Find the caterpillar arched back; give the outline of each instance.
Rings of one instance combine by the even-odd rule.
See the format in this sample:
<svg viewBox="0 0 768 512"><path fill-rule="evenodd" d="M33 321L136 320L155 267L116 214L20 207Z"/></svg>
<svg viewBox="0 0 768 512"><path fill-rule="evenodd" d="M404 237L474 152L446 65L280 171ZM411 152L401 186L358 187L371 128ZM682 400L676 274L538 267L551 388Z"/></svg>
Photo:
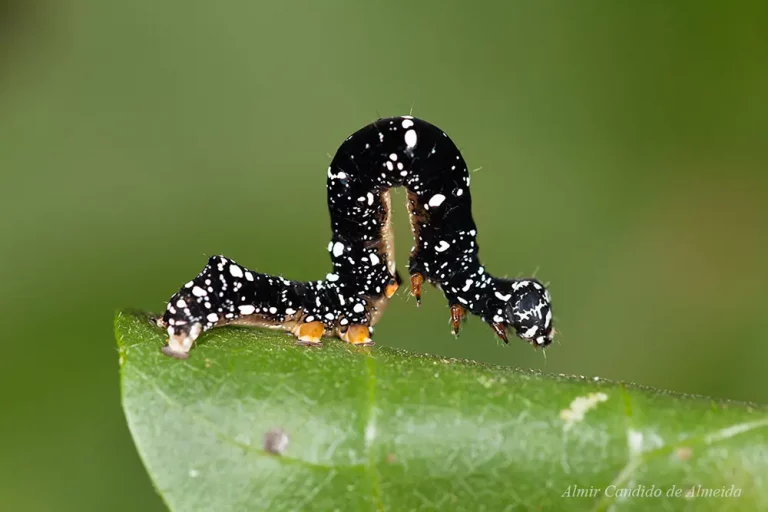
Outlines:
<svg viewBox="0 0 768 512"><path fill-rule="evenodd" d="M401 280L395 267L391 221L390 188L406 186L411 223L415 241L409 264L411 292L420 301L422 283L429 282L443 291L449 304L454 335L468 310L490 325L499 337L507 342L507 329L514 329L518 336L541 348L552 342L554 333L550 294L536 279L504 279L491 276L478 260L477 230L471 212L470 176L464 159L450 138L436 126L410 116L381 119L350 135L338 149L327 171L327 199L333 235L328 247L333 267L323 280L300 282L254 272L223 256L212 256L203 270L172 297L159 324L168 330L169 339L165 354L185 358L200 333L215 327L232 323L282 328L294 334L300 344L319 345L321 336L329 334L356 345L371 345L371 327L379 320Z"/></svg>

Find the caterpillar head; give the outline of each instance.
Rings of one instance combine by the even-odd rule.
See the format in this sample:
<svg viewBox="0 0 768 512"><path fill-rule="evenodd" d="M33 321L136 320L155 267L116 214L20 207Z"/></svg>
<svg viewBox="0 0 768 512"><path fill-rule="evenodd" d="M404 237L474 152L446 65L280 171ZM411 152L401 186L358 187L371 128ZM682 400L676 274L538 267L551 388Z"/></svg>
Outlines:
<svg viewBox="0 0 768 512"><path fill-rule="evenodd" d="M534 279L522 279L509 282L511 297L508 301L505 313L507 323L513 327L520 338L540 347L544 347L550 344L554 337L555 331L553 326L551 296L542 283Z"/></svg>

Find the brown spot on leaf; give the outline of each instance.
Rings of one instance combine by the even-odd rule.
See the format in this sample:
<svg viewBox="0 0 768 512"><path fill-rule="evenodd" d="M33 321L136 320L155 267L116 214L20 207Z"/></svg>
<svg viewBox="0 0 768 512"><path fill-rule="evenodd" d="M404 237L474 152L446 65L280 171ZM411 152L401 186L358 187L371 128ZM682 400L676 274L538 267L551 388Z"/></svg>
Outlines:
<svg viewBox="0 0 768 512"><path fill-rule="evenodd" d="M677 447L675 450L675 454L679 460L683 461L687 461L692 457L693 453L692 448L688 447Z"/></svg>
<svg viewBox="0 0 768 512"><path fill-rule="evenodd" d="M268 431L264 437L264 450L275 455L282 455L287 448L288 447L289 439L285 431L280 428L276 428Z"/></svg>

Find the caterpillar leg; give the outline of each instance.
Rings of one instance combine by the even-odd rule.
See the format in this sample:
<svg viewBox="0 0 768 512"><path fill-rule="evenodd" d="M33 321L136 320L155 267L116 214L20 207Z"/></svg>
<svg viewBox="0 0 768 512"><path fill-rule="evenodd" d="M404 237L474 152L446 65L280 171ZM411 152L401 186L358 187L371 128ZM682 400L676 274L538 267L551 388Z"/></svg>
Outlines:
<svg viewBox="0 0 768 512"><path fill-rule="evenodd" d="M385 289L385 295L387 299L391 298L396 292L402 282L402 279L399 273L396 270L390 282L387 285Z"/></svg>
<svg viewBox="0 0 768 512"><path fill-rule="evenodd" d="M292 332L297 336L297 344L304 346L318 347L322 346L321 338L325 333L325 327L323 323L319 321L314 321L297 325Z"/></svg>
<svg viewBox="0 0 768 512"><path fill-rule="evenodd" d="M370 337L370 326L362 324L358 324L356 325L351 325L343 332L339 332L339 338L348 343L359 346L373 346L374 344Z"/></svg>
<svg viewBox="0 0 768 512"><path fill-rule="evenodd" d="M425 280L423 275L417 272L410 276L410 291L411 295L415 297L417 302L417 306L420 307L421 305L421 287Z"/></svg>
<svg viewBox="0 0 768 512"><path fill-rule="evenodd" d="M458 337L460 326L462 321L466 320L466 311L460 304L454 304L450 306L451 323L452 329L452 334L456 337Z"/></svg>
<svg viewBox="0 0 768 512"><path fill-rule="evenodd" d="M506 326L502 323L492 323L491 326L496 335L506 344L510 344L509 343L506 330Z"/></svg>

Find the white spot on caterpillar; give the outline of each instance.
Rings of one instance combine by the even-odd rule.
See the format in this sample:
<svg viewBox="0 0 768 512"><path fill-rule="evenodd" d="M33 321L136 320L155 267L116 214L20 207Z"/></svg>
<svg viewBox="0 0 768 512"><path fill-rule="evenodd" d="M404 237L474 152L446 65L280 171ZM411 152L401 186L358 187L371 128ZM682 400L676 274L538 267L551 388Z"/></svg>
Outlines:
<svg viewBox="0 0 768 512"><path fill-rule="evenodd" d="M405 139L406 145L410 148L415 147L417 143L417 135L415 131L416 130L410 129L405 133Z"/></svg>
<svg viewBox="0 0 768 512"><path fill-rule="evenodd" d="M545 319L545 328L548 328L550 325L552 318L552 314L551 310L548 310Z"/></svg>
<svg viewBox="0 0 768 512"><path fill-rule="evenodd" d="M336 178L341 179L346 179L347 175L343 172L339 172L336 176Z"/></svg>
<svg viewBox="0 0 768 512"><path fill-rule="evenodd" d="M287 308L285 311L286 314L291 315L295 314L296 312L296 310L292 308Z"/></svg>
<svg viewBox="0 0 768 512"><path fill-rule="evenodd" d="M206 317L208 321L212 323L216 323L219 319L218 315L215 313L211 313Z"/></svg>
<svg viewBox="0 0 768 512"><path fill-rule="evenodd" d="M238 308L241 314L245 315L249 315L254 313L256 308L252 305L243 305Z"/></svg>
<svg viewBox="0 0 768 512"><path fill-rule="evenodd" d="M459 197L463 195L463 189L459 188L456 192L456 196Z"/></svg>
<svg viewBox="0 0 768 512"><path fill-rule="evenodd" d="M375 254L371 254L370 256L370 260L372 265L377 265L381 262L380 261L379 257Z"/></svg>
<svg viewBox="0 0 768 512"><path fill-rule="evenodd" d="M277 312L277 308L275 307L270 307L269 309L269 313L274 314L278 313Z"/></svg>
<svg viewBox="0 0 768 512"><path fill-rule="evenodd" d="M253 282L254 280L253 274L250 272L245 272L245 276L248 281Z"/></svg>
<svg viewBox="0 0 768 512"><path fill-rule="evenodd" d="M326 279L329 281L334 282L338 280L339 278L340 277L336 274L334 273L330 273L326 275Z"/></svg>
<svg viewBox="0 0 768 512"><path fill-rule="evenodd" d="M525 280L521 280L512 284L514 291L518 291L521 287L522 288L526 287L530 285L530 281Z"/></svg>
<svg viewBox="0 0 768 512"><path fill-rule="evenodd" d="M521 337L525 339L529 339L533 338L536 334L538 330L538 326L532 326L532 327L528 329L523 333L522 332Z"/></svg>
<svg viewBox="0 0 768 512"><path fill-rule="evenodd" d="M409 119L404 119L402 123L402 128L407 129L413 126L413 122Z"/></svg>
<svg viewBox="0 0 768 512"><path fill-rule="evenodd" d="M364 305L362 303L358 303L353 307L353 311L357 313L362 313L365 309Z"/></svg>
<svg viewBox="0 0 768 512"><path fill-rule="evenodd" d="M194 282L192 281L190 281L185 284L185 288L190 288L194 286Z"/></svg>
<svg viewBox="0 0 768 512"><path fill-rule="evenodd" d="M435 194L429 201L429 205L433 207L437 207L441 205L443 203L446 198L443 194Z"/></svg>
<svg viewBox="0 0 768 512"><path fill-rule="evenodd" d="M230 273L233 277L240 278L244 277L244 275L242 269L236 265L232 264L229 268Z"/></svg>
<svg viewBox="0 0 768 512"><path fill-rule="evenodd" d="M564 424L564 430L568 430L576 423L581 422L588 411L595 408L598 404L607 400L608 396L601 391L596 393L591 393L586 396L580 396L574 399L570 404L569 408L561 410L560 417ZM630 438L630 444L633 442Z"/></svg>
<svg viewBox="0 0 768 512"><path fill-rule="evenodd" d="M437 252L443 252L448 249L451 245L447 242L441 240L435 248L436 253Z"/></svg>
<svg viewBox="0 0 768 512"><path fill-rule="evenodd" d="M391 161L387 161L386 164L387 169L390 171L392 171L394 168L393 163Z"/></svg>
<svg viewBox="0 0 768 512"><path fill-rule="evenodd" d="M346 325L350 322L345 318L340 320L340 325Z"/></svg>
<svg viewBox="0 0 768 512"><path fill-rule="evenodd" d="M465 285L462 289L462 291L467 292L473 283L473 280L471 279L466 279L465 284Z"/></svg>
<svg viewBox="0 0 768 512"><path fill-rule="evenodd" d="M495 295L498 299L503 301L507 301L511 298L511 294L506 295L499 293L501 292L496 291L495 294Z"/></svg>
<svg viewBox="0 0 768 512"><path fill-rule="evenodd" d="M393 161L397 161L397 154L393 153L389 155L389 158Z"/></svg>
<svg viewBox="0 0 768 512"><path fill-rule="evenodd" d="M176 304L177 307L181 309L186 308L187 306L186 302L182 299L179 299Z"/></svg>
<svg viewBox="0 0 768 512"><path fill-rule="evenodd" d="M333 246L333 255L337 257L341 256L343 254L344 250L344 245L340 242L336 242Z"/></svg>
<svg viewBox="0 0 768 512"><path fill-rule="evenodd" d="M325 318L329 320L333 320L335 318L333 314L333 313L328 312L325 316Z"/></svg>
<svg viewBox="0 0 768 512"><path fill-rule="evenodd" d="M368 191L367 196L368 204L371 205L372 205L374 201L374 197L372 193Z"/></svg>
<svg viewBox="0 0 768 512"><path fill-rule="evenodd" d="M328 245L328 251L331 252L333 248L333 241L330 241ZM362 201L362 198L361 199Z"/></svg>
<svg viewBox="0 0 768 512"><path fill-rule="evenodd" d="M207 292L202 288L198 286L194 286L192 290L193 295L197 297L201 297L206 296L208 292Z"/></svg>

